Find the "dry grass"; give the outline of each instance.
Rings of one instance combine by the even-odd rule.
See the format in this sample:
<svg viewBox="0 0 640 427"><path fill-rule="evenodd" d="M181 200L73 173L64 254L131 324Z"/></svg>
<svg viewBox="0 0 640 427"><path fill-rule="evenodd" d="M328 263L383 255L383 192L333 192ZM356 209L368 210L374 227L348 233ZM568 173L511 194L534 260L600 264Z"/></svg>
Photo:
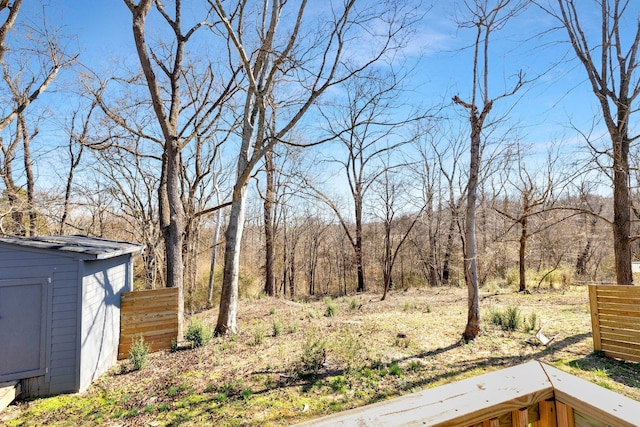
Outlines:
<svg viewBox="0 0 640 427"><path fill-rule="evenodd" d="M518 307L524 319L535 313L547 336L557 336L549 347L530 344L533 333L524 330L506 331L485 319L483 335L467 345L459 340L466 320L466 290L444 288L392 293L387 301L379 301L379 295L369 294L309 302L293 302L268 298L241 302L239 321L243 329L237 336L215 339L202 348L171 353L163 352L150 355L148 365L140 371L119 373L125 370L117 367L83 394L38 399L13 406L0 415L0 421L12 425L220 425L286 425L468 377L534 359L542 361L640 401L640 366L602 357L593 353L586 288L525 295L504 291L482 294L481 308L484 315L511 307ZM203 321L213 325L218 311L212 310L197 315Z"/></svg>

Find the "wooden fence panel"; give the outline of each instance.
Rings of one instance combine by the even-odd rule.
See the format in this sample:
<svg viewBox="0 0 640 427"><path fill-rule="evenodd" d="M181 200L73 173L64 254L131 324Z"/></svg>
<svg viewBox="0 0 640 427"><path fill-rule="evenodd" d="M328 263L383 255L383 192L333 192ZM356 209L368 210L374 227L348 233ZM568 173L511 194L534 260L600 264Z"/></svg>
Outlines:
<svg viewBox="0 0 640 427"><path fill-rule="evenodd" d="M134 340L141 336L145 343L149 345L152 352L171 348L171 342L177 340L179 318L178 313L178 288L163 288L161 289L127 292L121 294L120 327L120 338L118 354L118 359L127 358L129 350Z"/></svg>
<svg viewBox="0 0 640 427"><path fill-rule="evenodd" d="M598 285L589 285L589 291L594 349L604 351L606 355L634 362L640 362L640 286Z"/></svg>

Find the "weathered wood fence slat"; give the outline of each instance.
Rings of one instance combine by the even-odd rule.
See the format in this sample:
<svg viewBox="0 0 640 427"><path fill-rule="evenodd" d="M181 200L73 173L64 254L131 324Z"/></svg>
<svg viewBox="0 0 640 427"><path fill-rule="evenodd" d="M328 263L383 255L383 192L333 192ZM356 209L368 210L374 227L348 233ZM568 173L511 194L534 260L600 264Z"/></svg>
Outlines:
<svg viewBox="0 0 640 427"><path fill-rule="evenodd" d="M636 427L640 425L640 403L547 365L534 361L420 392L308 421L299 426L331 427L342 426L378 427L383 426L483 427L556 427L597 426Z"/></svg>
<svg viewBox="0 0 640 427"><path fill-rule="evenodd" d="M137 291L123 293L121 297L120 326L120 339L118 353L118 359L127 358L132 343L141 336L152 352L164 349L170 349L172 341L177 340L178 328L178 288L164 288L161 289Z"/></svg>
<svg viewBox="0 0 640 427"><path fill-rule="evenodd" d="M640 362L640 286L598 285L589 285L589 293L594 349L603 351L607 356L614 357L633 362Z"/></svg>

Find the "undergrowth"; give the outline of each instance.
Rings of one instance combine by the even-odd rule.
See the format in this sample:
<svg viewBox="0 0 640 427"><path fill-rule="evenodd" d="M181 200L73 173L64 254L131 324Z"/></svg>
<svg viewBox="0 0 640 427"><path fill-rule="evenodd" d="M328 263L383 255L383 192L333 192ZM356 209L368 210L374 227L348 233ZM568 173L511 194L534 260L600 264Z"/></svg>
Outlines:
<svg viewBox="0 0 640 427"><path fill-rule="evenodd" d="M282 426L462 379L529 360L540 360L640 400L640 367L621 363L592 353L587 295L579 291L537 294L534 298L514 293L484 295L484 333L467 344L461 343L460 336L466 322L466 289L440 288L405 292L395 291L382 303L377 295L360 294L355 298L318 300L301 303L268 298L245 300L239 305L240 332L228 337L210 337L207 345L205 328L193 328L201 348L150 354L144 370L122 373L117 369L101 378L85 393L35 399L7 409L0 415L0 425L155 425L159 426L238 425ZM549 347L529 345L524 341L543 319L555 319L546 326L550 335L560 334ZM197 315L202 326L214 323L217 309ZM331 304L335 309L331 316L324 316Z"/></svg>

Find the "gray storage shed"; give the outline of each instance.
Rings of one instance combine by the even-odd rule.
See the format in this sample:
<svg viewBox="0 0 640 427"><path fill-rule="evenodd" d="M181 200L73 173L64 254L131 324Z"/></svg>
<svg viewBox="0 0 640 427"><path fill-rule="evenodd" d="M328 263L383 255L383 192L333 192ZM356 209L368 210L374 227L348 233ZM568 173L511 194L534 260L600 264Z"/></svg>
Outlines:
<svg viewBox="0 0 640 427"><path fill-rule="evenodd" d="M83 391L97 378L116 363L117 358L120 326L120 293L133 290L133 257L144 249L140 245L83 236L47 236L27 238L0 238L0 382L22 380L22 396L28 396Z"/></svg>

